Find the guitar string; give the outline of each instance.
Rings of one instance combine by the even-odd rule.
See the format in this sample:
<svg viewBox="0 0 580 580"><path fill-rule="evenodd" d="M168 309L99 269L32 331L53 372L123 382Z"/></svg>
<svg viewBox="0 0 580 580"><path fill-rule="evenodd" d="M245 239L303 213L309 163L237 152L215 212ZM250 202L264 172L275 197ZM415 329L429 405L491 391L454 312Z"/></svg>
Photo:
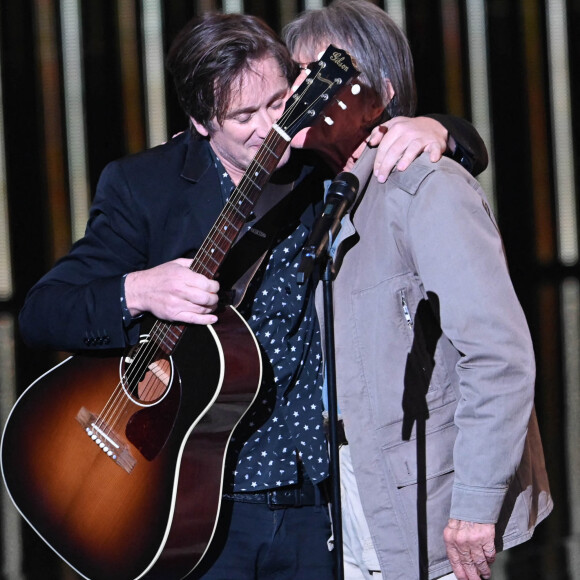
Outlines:
<svg viewBox="0 0 580 580"><path fill-rule="evenodd" d="M179 339L183 331L183 325L172 325L165 322L157 321L150 332L155 335L155 340L151 340L145 345L150 344L150 348L140 346L135 357L128 370L133 371L133 368L136 367L133 378L130 378L126 381L130 389L131 382L143 374L150 377L148 380L151 384L155 383L156 386L158 383L147 371L151 364L158 356L159 352L163 350L159 344L165 344L166 337L172 330L172 328L180 328L176 343ZM266 158L269 154L265 153L272 141L279 141L281 136L273 129L272 134L273 139L269 139L270 135L268 135L264 143L265 147L261 147L256 157L251 163L241 183L233 194L234 197L237 191L238 196L233 198L232 203L240 203L242 197L248 201L248 197L244 190L244 179L250 172L254 172L255 168L252 168L253 165L258 164L260 168L264 169L260 154L263 148L264 150L264 155ZM192 270L196 266L201 265L209 271L207 264L203 265L203 258L209 259L209 255L203 251L201 254L202 258L198 260L199 252L198 252L191 265ZM227 218L229 209L227 205L224 212L219 217L212 230L217 230L217 223L221 220L220 229L223 229L224 220L227 220L230 224L232 220ZM284 114L278 122L283 121L285 116L289 116L298 103L300 99L298 98L291 104L286 114ZM106 412L105 418L99 417L99 423L110 425L109 430L113 430L116 420L106 421ZM143 390L144 398L147 398L147 392L149 392L156 387L155 386L145 386ZM125 399L125 405L117 409L119 417L130 401L126 400ZM123 382L121 382L117 389L119 391L118 396L123 397ZM232 213L239 213L237 209L231 203L230 205L233 209ZM111 407L110 412L114 412L115 405L113 400L111 403ZM137 382L135 386L132 387L133 391L138 387L139 383ZM250 200L251 207L253 207L255 203ZM139 367L141 359L143 362L143 366ZM165 328L165 337L163 334L162 329ZM307 86L304 91L306 91L311 87ZM226 238L229 244L233 242ZM329 85L326 90L327 90L333 85ZM208 237L208 240L211 236L211 231ZM253 180L249 179L246 181L250 182ZM250 190L252 186L248 183ZM259 158L260 158L260 161L254 161ZM162 353L161 358L165 358ZM124 376L128 377L129 373Z"/></svg>
<svg viewBox="0 0 580 580"><path fill-rule="evenodd" d="M205 240L215 240L215 243L204 243L192 261L190 268L198 272L204 271L213 278L215 274L210 264L214 257L214 247L218 249L224 259L227 252L222 246L224 241L230 246L240 230L243 223L238 227L234 220L240 221L239 216L249 214L255 203L247 195L251 190L250 180L245 180L236 188L226 206ZM183 325L179 325L158 321L150 331L151 339L149 353L146 348L143 353L144 359L156 358L160 351L164 352L163 345L171 352L179 340L183 331ZM258 167L265 170L264 162L269 156L268 149L276 148L282 139L275 131L272 135L267 136L261 149L247 170L246 174L255 172ZM156 388L156 380L148 373L150 380L150 387L142 385L143 398L147 399L149 394ZM249 206L245 212L240 212L237 207L245 208L245 206ZM228 231L233 231L235 236L230 235ZM140 369L136 369L139 377ZM168 336L171 343L168 345Z"/></svg>
<svg viewBox="0 0 580 580"><path fill-rule="evenodd" d="M110 436L115 430L116 424L130 401L124 395L125 387L131 396L135 398L135 390L139 389L138 377L145 376L150 385L141 385L143 394L141 398L146 400L158 383L152 378L152 374L147 372L156 359L165 358L162 345L166 345L167 337L173 328L182 326L160 321L156 321L149 333L151 339L141 345L138 349L133 360L131 361L127 372L122 373L121 380L113 392L111 397L103 409L97 420L100 428ZM268 147L274 147L281 138L276 131L272 130L265 140L256 156L261 162L268 156ZM248 198L241 182L237 189L239 194L236 199ZM199 252L192 261L190 269L204 261L198 258ZM206 239L210 238L215 232L210 231ZM215 223L211 230L216 229ZM248 170L252 169L252 162ZM207 252L202 252L203 257ZM207 264L203 266L207 270Z"/></svg>
<svg viewBox="0 0 580 580"><path fill-rule="evenodd" d="M137 348L134 359L129 364L127 371L123 373L120 381L97 419L100 428L106 425L109 436L115 429L116 423L129 403L129 398L123 396L126 383L128 392L134 397L140 383L137 379L143 374L150 385L142 385L143 400L157 387L160 377L153 378L154 372L147 372L155 361L161 359L168 360L170 355L164 352L162 345L167 345L166 338L175 328L179 329L173 349L182 335L185 326L157 321L149 332L150 339ZM236 208L249 204L249 213L255 204L248 196L254 184L251 178L245 178L250 174L255 174L258 168L265 170L262 162L269 157L282 138L276 130L272 129L249 166L239 185L234 191L216 222L212 227L200 249L192 261L190 269L197 271L202 268L215 275L207 264L215 258L204 247L207 241L217 234L225 238L230 247L235 239L231 240L221 233L229 228L228 224L235 224L235 215L242 213ZM308 83L303 92L288 108L277 123L284 122L292 113L305 93L309 90L312 83ZM322 98L335 83L331 83L314 102ZM224 259L229 249L223 250L219 247ZM302 118L305 113L301 113L296 122ZM118 399L125 402L119 406ZM240 230L241 226L237 229L236 237ZM171 363L169 363L169 371L171 374ZM318 77L319 72L314 76Z"/></svg>
<svg viewBox="0 0 580 580"><path fill-rule="evenodd" d="M158 357L159 351L163 350L159 344L164 344L168 333L172 331L172 328L180 328L177 339L178 341L183 331L183 326L172 325L158 321L154 326L151 331L154 335L155 340L150 340L151 348L142 351L143 347L140 347L137 352L135 359L129 368L132 372L133 367L137 367L133 378L127 381L130 390L131 381L138 378L143 372L145 376L149 376L148 382L157 386L158 382L152 378L152 374L147 373L147 370L156 358L166 358L162 356ZM255 159L260 158L255 164L253 160L244 177L250 173L255 171L255 167L251 166L258 164L260 168L264 169L260 154L263 148L264 150L264 156L267 156L266 152L270 141L279 141L280 137L275 130L272 133L273 140L269 140L268 135L264 143L265 147L261 147ZM252 208L255 202L250 201L244 190L244 179L240 184L240 185L234 193L234 199L232 203L238 203L243 202L242 197L251 204ZM207 264L203 265L204 258L209 259L210 255L205 252L201 252L202 259L193 259L191 266L192 270L196 266L202 265L204 268L208 269ZM224 220L227 220L230 224L232 219L228 219L228 213L229 209L226 205L225 212L220 217L221 218L220 231L220 236L223 228ZM109 430L113 430L116 420L106 421L106 418L100 418L100 424L106 424L110 426ZM144 386L143 393L145 400L147 397L147 391L150 395L151 391L155 386ZM299 99L295 99L289 108L287 117L295 107ZM119 417L121 414L123 409L129 404L129 400L125 400L125 405L117 409ZM123 385L121 381L121 389L118 388L119 393L118 397L122 397ZM143 361L143 365L140 369L139 364L135 364L138 360ZM237 209L231 204L230 205L236 213L239 213ZM132 387L133 391L136 387L138 389L139 382L136 382L136 385ZM111 412L114 412L115 405L111 404ZM161 331L159 330L165 327L165 337ZM217 231L217 223L212 229ZM233 240L225 239L231 244ZM284 121L284 114L280 120ZM211 238L211 231L207 238ZM248 183L248 188L249 186L251 191L251 185ZM237 190L238 194L236 198L235 194ZM248 178L248 182L251 182L252 180ZM196 258L200 255L198 251ZM309 86L304 89L308 90ZM169 387L169 383L165 386ZM168 378L171 379L170 375ZM220 222L219 217L218 222Z"/></svg>
<svg viewBox="0 0 580 580"><path fill-rule="evenodd" d="M263 169L269 176L271 172L265 169L263 159L260 155L262 148L271 152L273 145L274 151L281 140L277 132L272 132L272 139L266 138L265 142L245 173L241 182L233 193L224 210L210 231L206 240L213 239L218 235L224 238L230 247L240 230L236 225L233 229L235 234L233 239L224 234L237 219L239 222L239 214L245 219L255 204L255 200L251 200L245 192L246 184L250 192L255 184L250 175L259 176ZM201 266L214 276L215 265L212 269L208 265L210 261L215 261L214 257L215 243L209 248L205 247L210 244L204 243L196 255L190 267L196 271L200 271ZM311 87L311 83L307 83L303 93L298 95L278 122L284 122L293 112L300 100ZM160 328L165 328L166 336L176 327L165 324ZM218 249L223 255L221 259L223 260L229 248L224 251L218 242ZM251 205L248 211L241 211L237 208ZM265 152L263 157L267 159L271 155ZM183 327L179 326L179 337L183 331ZM162 337L164 343L166 337ZM324 98L322 94L319 98Z"/></svg>
<svg viewBox="0 0 580 580"><path fill-rule="evenodd" d="M233 193L224 210L208 234L207 239L214 237L218 234L226 239L229 244L233 242L222 232L230 227L226 224L232 224L232 216L240 215L244 216L250 212L240 212L238 208L250 204L250 210L256 204L248 196L245 188L246 184L251 192L253 179L247 176L259 174L263 170L270 175L264 166L263 160L268 158L272 149L275 150L281 139L278 133L274 130L271 134L272 138L268 135L263 145L247 170L240 184ZM178 340L183 330L182 326L159 322L152 329L151 333L155 335L152 344L158 341L165 344L167 336L171 333L173 328L179 328ZM211 273L212 269L207 264L213 259L213 250L205 249L205 243L197 253L190 267L199 271L200 267ZM287 111L277 123L284 122L286 118L292 114L303 94L291 104ZM150 356L155 357L160 349L153 346L151 350L157 351ZM144 352L144 358L148 359L150 353ZM217 244L221 253L225 255L221 247ZM138 377L142 371L137 369ZM309 85L305 88L306 92L310 87ZM150 390L156 388L151 385ZM240 229L237 228L236 236ZM145 388L144 393L149 389Z"/></svg>

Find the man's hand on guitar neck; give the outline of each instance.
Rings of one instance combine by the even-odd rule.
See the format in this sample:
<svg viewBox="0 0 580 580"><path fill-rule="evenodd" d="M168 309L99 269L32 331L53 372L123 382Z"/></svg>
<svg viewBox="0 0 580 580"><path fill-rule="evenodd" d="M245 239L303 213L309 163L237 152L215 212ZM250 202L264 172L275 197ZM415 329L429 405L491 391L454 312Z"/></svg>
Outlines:
<svg viewBox="0 0 580 580"><path fill-rule="evenodd" d="M189 269L192 260L181 258L146 270L129 273L125 279L125 295L127 308L133 317L148 312L163 320L206 325L215 323L218 319L213 313L218 303L219 283Z"/></svg>

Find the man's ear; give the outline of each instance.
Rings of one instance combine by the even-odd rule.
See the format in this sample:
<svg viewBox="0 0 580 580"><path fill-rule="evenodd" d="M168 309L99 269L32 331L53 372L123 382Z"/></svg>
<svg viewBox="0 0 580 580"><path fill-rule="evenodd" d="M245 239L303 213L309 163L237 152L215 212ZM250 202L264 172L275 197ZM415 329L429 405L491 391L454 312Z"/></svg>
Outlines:
<svg viewBox="0 0 580 580"><path fill-rule="evenodd" d="M199 135L203 137L207 137L209 135L209 131L192 117L190 117L191 122Z"/></svg>

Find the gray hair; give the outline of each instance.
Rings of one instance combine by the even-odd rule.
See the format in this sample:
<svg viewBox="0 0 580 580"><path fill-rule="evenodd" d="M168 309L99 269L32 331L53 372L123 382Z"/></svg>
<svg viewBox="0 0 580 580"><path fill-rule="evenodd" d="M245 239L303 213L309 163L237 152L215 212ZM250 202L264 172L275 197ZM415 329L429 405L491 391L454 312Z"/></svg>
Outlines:
<svg viewBox="0 0 580 580"><path fill-rule="evenodd" d="M322 9L306 11L284 28L282 35L292 55L304 48L319 46L322 40L348 51L354 59L361 74L358 79L379 94L386 105L385 111L378 123L399 115L414 116L416 105L416 90L412 54L407 40L404 34L387 13L367 0L334 0L330 5ZM385 79L390 81L395 93L394 98L389 102Z"/></svg>

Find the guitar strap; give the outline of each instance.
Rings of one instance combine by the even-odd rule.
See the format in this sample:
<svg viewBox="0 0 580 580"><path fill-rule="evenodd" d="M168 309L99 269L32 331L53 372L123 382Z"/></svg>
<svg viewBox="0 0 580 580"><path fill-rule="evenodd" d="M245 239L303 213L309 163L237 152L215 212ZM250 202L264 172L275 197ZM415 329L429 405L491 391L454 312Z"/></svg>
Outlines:
<svg viewBox="0 0 580 580"><path fill-rule="evenodd" d="M227 302L237 307L243 299L251 281L259 269L273 243L280 226L279 221L281 213L282 200L291 193L294 183L280 185L268 184L258 201L249 222L244 227L225 261L219 276L220 283L227 289L228 297Z"/></svg>

